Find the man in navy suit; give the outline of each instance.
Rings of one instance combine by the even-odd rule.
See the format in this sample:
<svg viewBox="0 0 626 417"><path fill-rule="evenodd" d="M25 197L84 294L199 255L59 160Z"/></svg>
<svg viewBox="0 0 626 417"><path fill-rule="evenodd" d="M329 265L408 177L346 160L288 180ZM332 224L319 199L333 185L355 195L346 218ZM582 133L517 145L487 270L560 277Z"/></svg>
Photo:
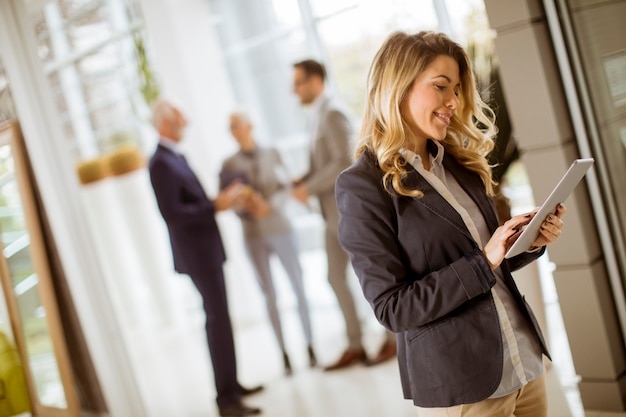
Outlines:
<svg viewBox="0 0 626 417"><path fill-rule="evenodd" d="M158 101L153 108L153 123L160 136L157 148L149 163L150 178L160 211L167 225L173 256L175 270L180 273L188 274L201 294L206 318L206 334L212 363L217 394L216 402L221 416L246 416L260 414L260 409L246 406L241 400L242 396L260 391L263 387L244 388L238 383L234 343L228 307L222 266L225 260L225 254L215 216L216 212L228 209L234 204L241 190L241 184L233 184L221 192L213 202L208 198L200 182L178 149L187 122L181 111L169 101Z"/></svg>

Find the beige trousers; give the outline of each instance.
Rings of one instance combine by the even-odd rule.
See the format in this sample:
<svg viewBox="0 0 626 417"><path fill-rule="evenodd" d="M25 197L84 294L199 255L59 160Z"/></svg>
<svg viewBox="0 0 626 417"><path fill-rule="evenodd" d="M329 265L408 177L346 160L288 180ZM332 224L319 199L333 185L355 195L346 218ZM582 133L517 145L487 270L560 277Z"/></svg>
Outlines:
<svg viewBox="0 0 626 417"><path fill-rule="evenodd" d="M540 377L530 382L518 390L506 396L498 398L489 398L479 402L474 403L442 408L426 408L418 407L418 417L547 417L547 400L545 376L545 369Z"/></svg>

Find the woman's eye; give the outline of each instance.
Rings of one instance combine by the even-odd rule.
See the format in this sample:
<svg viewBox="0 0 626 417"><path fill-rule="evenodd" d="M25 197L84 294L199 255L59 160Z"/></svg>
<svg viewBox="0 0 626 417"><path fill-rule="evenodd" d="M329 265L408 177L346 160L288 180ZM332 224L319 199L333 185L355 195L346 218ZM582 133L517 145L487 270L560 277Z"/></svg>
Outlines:
<svg viewBox="0 0 626 417"><path fill-rule="evenodd" d="M440 90L442 91L445 90L445 86L440 85L436 85L435 87Z"/></svg>

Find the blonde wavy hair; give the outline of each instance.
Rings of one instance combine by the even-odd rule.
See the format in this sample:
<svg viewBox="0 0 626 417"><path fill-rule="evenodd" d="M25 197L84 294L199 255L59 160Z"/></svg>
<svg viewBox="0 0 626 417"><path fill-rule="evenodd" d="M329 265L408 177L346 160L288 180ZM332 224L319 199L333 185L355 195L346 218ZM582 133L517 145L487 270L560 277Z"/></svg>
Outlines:
<svg viewBox="0 0 626 417"><path fill-rule="evenodd" d="M403 32L393 32L385 41L377 53L369 70L365 111L356 152L357 159L367 149L373 154L384 173L383 183L387 191L413 197L421 197L424 191L406 188L401 180L407 175L406 162L399 152L401 148L412 149L408 140L409 125L401 110L414 81L436 57L443 55L449 56L456 60L459 66L461 82L458 106L450 122L445 139L440 141L446 152L469 170L478 174L482 180L488 195L495 195L491 169L486 157L494 146L493 138L496 133L494 113L482 100L478 93L470 59L464 49L443 33L425 32L410 34Z"/></svg>

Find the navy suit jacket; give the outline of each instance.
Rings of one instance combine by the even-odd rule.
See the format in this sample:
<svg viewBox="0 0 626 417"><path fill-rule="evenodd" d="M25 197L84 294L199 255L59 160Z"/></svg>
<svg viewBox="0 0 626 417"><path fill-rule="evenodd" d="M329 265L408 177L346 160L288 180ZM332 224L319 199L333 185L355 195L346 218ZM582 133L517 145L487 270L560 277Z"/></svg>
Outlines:
<svg viewBox="0 0 626 417"><path fill-rule="evenodd" d="M500 328L493 298L490 291L497 281L482 252L456 210L409 164L405 185L425 191L423 198L411 198L387 192L382 185L383 174L372 154L366 152L349 168L338 177L336 185L340 241L348 253L364 294L380 323L398 335L398 357L404 397L423 407L445 407L484 400L494 393L501 380L503 351ZM461 166L447 153L442 162L481 210L491 233L499 226L493 200L487 197L481 179ZM529 322L546 355L547 351L541 332L531 311L516 286L510 272L527 264L542 254L543 250L537 253L524 253L501 264L505 282L523 315Z"/></svg>
<svg viewBox="0 0 626 417"><path fill-rule="evenodd" d="M215 218L215 205L207 196L201 184L198 179L182 156L176 154L162 145L158 146L149 163L149 171L151 181L160 211L167 225L172 249L174 264L176 271L192 275L205 274L212 269L221 267L225 259L225 255L219 230Z"/></svg>

